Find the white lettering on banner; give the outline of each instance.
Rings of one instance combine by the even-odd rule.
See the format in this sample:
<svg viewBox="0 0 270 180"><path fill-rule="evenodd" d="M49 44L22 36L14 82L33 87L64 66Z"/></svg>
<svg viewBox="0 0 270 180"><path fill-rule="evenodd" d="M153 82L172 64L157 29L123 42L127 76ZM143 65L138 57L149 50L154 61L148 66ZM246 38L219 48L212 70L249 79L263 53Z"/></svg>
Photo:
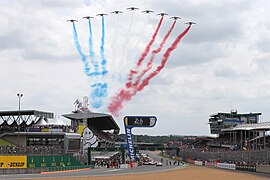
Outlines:
<svg viewBox="0 0 270 180"><path fill-rule="evenodd" d="M134 148L132 140L131 129L127 128L126 129L126 134L128 145L129 154L130 158L131 161L135 161L135 157Z"/></svg>
<svg viewBox="0 0 270 180"><path fill-rule="evenodd" d="M217 163L217 167L220 168L227 169L236 170L236 168L235 164L221 163Z"/></svg>

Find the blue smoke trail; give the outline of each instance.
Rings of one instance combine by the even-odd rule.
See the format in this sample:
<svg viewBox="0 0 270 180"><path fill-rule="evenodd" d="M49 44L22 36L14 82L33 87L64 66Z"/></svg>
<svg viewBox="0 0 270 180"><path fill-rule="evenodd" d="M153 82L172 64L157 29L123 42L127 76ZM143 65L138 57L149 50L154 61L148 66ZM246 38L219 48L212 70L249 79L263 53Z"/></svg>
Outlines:
<svg viewBox="0 0 270 180"><path fill-rule="evenodd" d="M90 86L93 90L91 94L91 97L93 101L92 100L91 105L92 107L97 109L101 107L103 103L102 98L107 96L107 83L101 82L97 83L94 84Z"/></svg>
<svg viewBox="0 0 270 180"><path fill-rule="evenodd" d="M102 67L102 71L101 73L103 76L109 72L106 70L106 66L107 62L104 51L104 47L105 31L104 20L104 16L102 16L102 34L101 41L100 52L102 61L101 63Z"/></svg>
<svg viewBox="0 0 270 180"><path fill-rule="evenodd" d="M87 60L87 56L82 52L80 44L78 40L78 37L75 25L74 21L73 23L72 21L73 25L73 33L75 45L80 55L85 67L84 66L84 71L87 76L90 76L90 70L89 65Z"/></svg>
<svg viewBox="0 0 270 180"><path fill-rule="evenodd" d="M107 96L107 87L108 87L106 82L104 82L104 78L105 76L108 72L106 68L107 61L105 56L104 49L105 35L104 16L102 16L102 33L100 50L101 60L101 72L98 72L98 76L100 76L102 77L97 80L99 81L94 81L94 82L91 86L92 91L90 95L92 100L91 105L92 107L97 109L101 107L103 104L103 98ZM91 41L89 37L89 44L91 44ZM91 49L90 51L90 57L91 55ZM89 27L90 29L90 26ZM91 32L90 33L91 35ZM98 67L97 68L98 70Z"/></svg>
<svg viewBox="0 0 270 180"><path fill-rule="evenodd" d="M92 28L90 18L89 19L88 23L89 25L89 53L92 65L93 65L95 69L95 73L94 71L91 75L95 76L99 75L98 70L98 64L95 60L95 54L93 48L93 39Z"/></svg>

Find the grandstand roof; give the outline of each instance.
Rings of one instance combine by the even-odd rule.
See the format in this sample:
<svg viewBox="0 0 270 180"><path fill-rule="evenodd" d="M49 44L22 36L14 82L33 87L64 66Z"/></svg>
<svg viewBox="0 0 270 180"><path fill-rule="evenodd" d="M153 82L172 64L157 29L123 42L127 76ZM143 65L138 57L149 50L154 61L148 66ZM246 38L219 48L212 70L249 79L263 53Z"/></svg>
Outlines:
<svg viewBox="0 0 270 180"><path fill-rule="evenodd" d="M210 117L218 116L222 115L229 116L235 116L233 117L240 116L251 116L258 115L262 115L262 113L251 113L253 112L247 113L234 113L236 114L232 113L228 113L218 112L220 113L211 114Z"/></svg>
<svg viewBox="0 0 270 180"><path fill-rule="evenodd" d="M20 110L20 115L33 115L37 117L40 117L53 118L54 114L50 112L39 111L35 110ZM17 116L19 115L19 111L17 110L13 111L0 111L0 116Z"/></svg>
<svg viewBox="0 0 270 180"><path fill-rule="evenodd" d="M221 129L221 131L231 131L244 130L248 131L253 130L268 130L266 131L270 130L270 122L263 122L265 123L249 124L240 124L236 126L231 128Z"/></svg>
<svg viewBox="0 0 270 180"><path fill-rule="evenodd" d="M119 127L116 123L112 116L108 114L99 113L87 112L88 113L76 112L78 113L66 114L62 115L62 116L72 120L80 120L87 119L87 124L94 127L99 130L111 130L113 129L118 131L118 133L120 129Z"/></svg>

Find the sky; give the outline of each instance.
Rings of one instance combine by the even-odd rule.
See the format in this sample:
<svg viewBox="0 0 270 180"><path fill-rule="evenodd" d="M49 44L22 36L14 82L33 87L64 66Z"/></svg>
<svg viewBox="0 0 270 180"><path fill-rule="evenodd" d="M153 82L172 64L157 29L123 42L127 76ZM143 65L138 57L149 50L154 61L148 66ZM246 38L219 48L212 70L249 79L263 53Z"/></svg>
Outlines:
<svg viewBox="0 0 270 180"><path fill-rule="evenodd" d="M52 112L67 123L71 123L60 115L69 113L74 110L73 101L90 95L92 79L86 76L84 72L84 66L74 44L72 24L65 20L70 19L77 19L76 27L79 41L83 51L87 54L89 33L87 21L83 20L83 16L95 16L91 20L93 32L93 45L97 60L102 58L99 52L101 41L101 18L95 15L99 13L108 13L105 17L105 35L104 50L107 62L108 73L104 80L108 83L107 95L103 100L103 106L97 109L89 108L94 112L110 113L106 108L113 98L125 85L130 69L134 68L138 59L150 40L160 19L156 14L160 12L167 12L169 16L165 16L151 50L157 48L173 22L169 17L174 16L179 16L183 19L178 20L162 51L155 58L153 67L157 67L161 63L162 55L179 34L183 32L187 26L184 22L191 21L196 22L171 54L164 69L150 81L149 85L139 92L131 100L124 103L119 115L113 117L121 129L120 133L124 133L123 117L127 115L155 115L158 120L154 128L133 129L133 134L162 135L210 135L208 121L209 115L218 112L228 112L232 109L237 109L239 113L262 112L261 122L270 121L269 107L270 103L270 50L270 23L267 19L270 15L270 2L266 0L249 1L245 0L158 0L62 0L1 0L0 5L0 60L1 64L0 79L1 84L0 93L0 110L18 110L18 100L17 93L24 93L21 102L21 109L33 109ZM141 9L133 13L125 9L131 5ZM114 15L109 12L119 9L125 13L118 15ZM155 13L148 15L140 12L146 9L151 9ZM149 54L146 59L150 58Z"/></svg>

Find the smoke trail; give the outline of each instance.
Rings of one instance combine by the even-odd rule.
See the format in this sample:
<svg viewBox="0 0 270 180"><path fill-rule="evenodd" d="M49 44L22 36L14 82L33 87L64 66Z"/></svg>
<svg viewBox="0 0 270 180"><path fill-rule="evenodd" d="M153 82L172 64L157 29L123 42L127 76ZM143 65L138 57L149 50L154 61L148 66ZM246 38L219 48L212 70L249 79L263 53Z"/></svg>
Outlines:
<svg viewBox="0 0 270 180"><path fill-rule="evenodd" d="M108 111L112 113L113 115L118 116L120 111L123 107L123 105L124 101L128 101L131 100L132 96L134 96L136 93L136 91L129 90L125 89L122 89L116 96L112 98L112 102L110 103L108 107Z"/></svg>
<svg viewBox="0 0 270 180"><path fill-rule="evenodd" d="M133 19L134 13L134 11L132 11L131 20L130 21L128 34L130 34L130 33L132 26Z"/></svg>
<svg viewBox="0 0 270 180"><path fill-rule="evenodd" d="M154 50L151 52L152 54L150 59L147 64L146 68L142 70L141 74L138 76L135 82L132 86L137 86L139 83L141 79L145 74L146 73L152 68L154 57L155 59L156 54L158 54L162 49L167 40L171 33L174 28L175 24L176 24L176 20L175 20L172 25L171 27L163 39L161 43L158 48Z"/></svg>
<svg viewBox="0 0 270 180"><path fill-rule="evenodd" d="M120 58L118 58L119 60L117 65L121 67L120 71L123 71L124 66L125 68L126 61L125 61L127 58L128 52L127 48L129 47L127 45L129 44L132 27L134 14L134 11L132 11L130 20L129 25L128 31L126 37L126 38L123 43L122 50ZM122 74L118 74L121 76L122 76Z"/></svg>
<svg viewBox="0 0 270 180"><path fill-rule="evenodd" d="M94 83L91 87L93 90L91 94L91 97L93 101L91 102L91 106L94 108L98 109L99 108L103 105L103 101L102 98L107 96L107 83L101 82L97 83Z"/></svg>
<svg viewBox="0 0 270 180"><path fill-rule="evenodd" d="M95 62L95 67L97 71L94 73L97 73L98 76L102 75L102 77L95 80L94 79L94 83L91 86L92 91L90 95L92 100L91 102L91 106L94 108L98 109L99 108L103 105L103 98L107 96L107 84L108 83L104 82L104 77L108 72L106 69L107 60L106 59L104 50L105 38L105 29L104 20L104 16L102 16L102 29L101 44L100 49L101 61L101 65L102 71L100 72L98 72L99 69L98 64L99 63Z"/></svg>
<svg viewBox="0 0 270 180"><path fill-rule="evenodd" d="M169 57L172 51L176 48L177 48L178 43L181 41L182 37L186 35L186 34L189 30L191 26L192 25L189 25L184 32L180 34L172 44L166 51L163 55L162 62L161 60L161 65L157 67L155 71L152 72L149 76L145 78L142 82L136 89L136 91L140 91L143 90L144 87L148 85L150 80L155 76L163 69L166 64Z"/></svg>
<svg viewBox="0 0 270 180"><path fill-rule="evenodd" d="M98 64L95 60L95 54L93 48L93 39L92 28L90 18L88 19L89 31L89 53L91 62L94 67L95 71L95 72L90 75L97 76L98 74Z"/></svg>
<svg viewBox="0 0 270 180"><path fill-rule="evenodd" d="M163 55L162 62L161 60L161 65L157 67L155 71L152 72L149 76L145 78L139 86L134 89L135 88L129 89L125 88L120 91L115 97L113 97L111 102L108 107L108 109L113 115L118 116L121 109L122 109L123 105L124 102L127 101L131 100L132 97L135 96L138 91L142 91L144 87L148 85L150 80L162 70L166 64L167 61L172 51L175 49L182 38L182 37L186 35L186 34L189 30L191 26L189 25L187 29L179 35L169 48L166 51Z"/></svg>
<svg viewBox="0 0 270 180"><path fill-rule="evenodd" d="M144 30L140 33L140 37L139 37L137 42L134 47L134 49L138 49L138 47L140 44L146 33L146 29L148 24L149 24L150 17L148 13L146 19L144 23L144 27L142 29Z"/></svg>
<svg viewBox="0 0 270 180"><path fill-rule="evenodd" d="M112 60L111 58L112 62L115 62L116 51L118 44L117 46L118 38L118 28L119 30L118 25L119 27L118 22L118 16L116 13L116 23L115 27L116 25L113 41L112 40L113 44L111 44L112 50L113 48L112 53Z"/></svg>
<svg viewBox="0 0 270 180"><path fill-rule="evenodd" d="M76 27L74 22L72 22L73 24L73 35L76 48L81 57L82 60L84 64L84 71L87 76L90 76L90 68L87 60L87 56L82 52L80 44L78 38Z"/></svg>
<svg viewBox="0 0 270 180"><path fill-rule="evenodd" d="M146 47L144 51L141 55L136 64L135 70L130 70L130 72L128 76L128 82L126 83L126 87L131 87L132 83L133 75L137 73L139 67L149 52L151 47L154 42L158 32L161 26L163 20L163 16L162 16L156 29L149 43Z"/></svg>
<svg viewBox="0 0 270 180"><path fill-rule="evenodd" d="M102 16L102 34L101 41L100 52L102 61L101 63L102 67L102 71L101 73L103 76L109 72L106 70L106 66L107 62L104 51L104 46L105 42L104 38L105 40L105 31L104 20L104 16Z"/></svg>

